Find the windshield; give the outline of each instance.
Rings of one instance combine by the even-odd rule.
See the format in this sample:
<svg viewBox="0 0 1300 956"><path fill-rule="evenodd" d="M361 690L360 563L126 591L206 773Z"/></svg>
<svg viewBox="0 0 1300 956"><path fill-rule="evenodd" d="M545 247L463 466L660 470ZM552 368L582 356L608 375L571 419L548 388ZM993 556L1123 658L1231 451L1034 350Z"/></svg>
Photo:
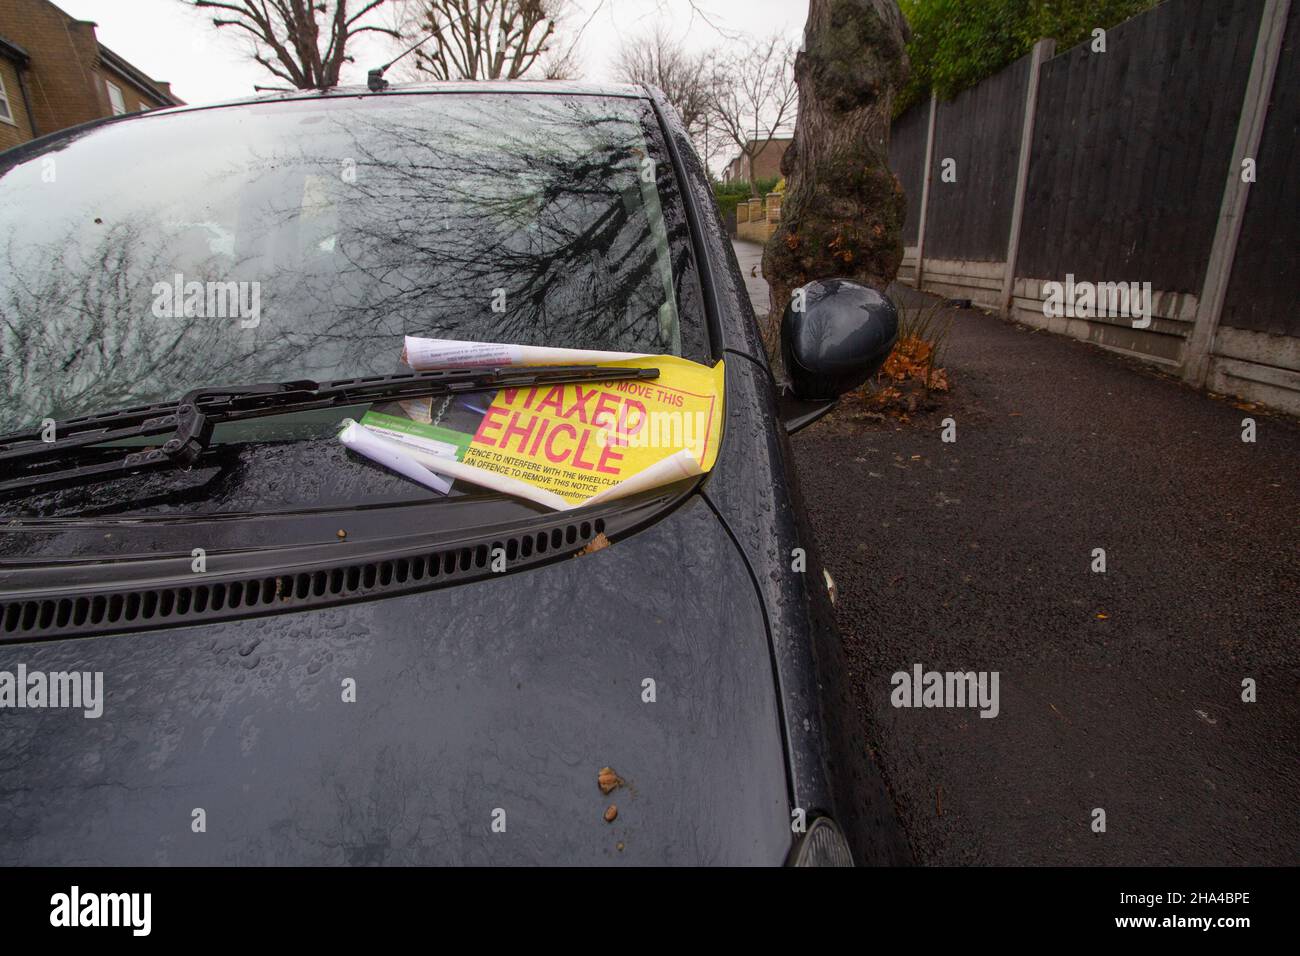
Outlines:
<svg viewBox="0 0 1300 956"><path fill-rule="evenodd" d="M366 96L263 103L141 118L84 131L43 152L0 158L0 433L139 403L173 399L200 385L345 378L399 372L403 335L707 357L704 324L678 190L649 101L634 98L480 93Z"/></svg>

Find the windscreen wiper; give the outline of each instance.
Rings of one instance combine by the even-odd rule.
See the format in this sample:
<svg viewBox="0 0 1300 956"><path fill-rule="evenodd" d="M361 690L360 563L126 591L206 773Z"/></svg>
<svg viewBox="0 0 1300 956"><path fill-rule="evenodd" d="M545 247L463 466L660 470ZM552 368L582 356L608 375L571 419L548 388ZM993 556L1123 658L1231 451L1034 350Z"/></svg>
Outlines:
<svg viewBox="0 0 1300 956"><path fill-rule="evenodd" d="M306 380L239 386L202 387L189 392L179 401L130 408L53 423L53 441L46 441L46 427L0 436L0 494L49 488L96 478L110 478L163 469L191 468L206 456L215 424L266 417L292 412L498 389L587 382L655 379L659 369L592 365L470 367L320 382ZM159 436L160 443L112 460L64 466L106 454L103 444Z"/></svg>

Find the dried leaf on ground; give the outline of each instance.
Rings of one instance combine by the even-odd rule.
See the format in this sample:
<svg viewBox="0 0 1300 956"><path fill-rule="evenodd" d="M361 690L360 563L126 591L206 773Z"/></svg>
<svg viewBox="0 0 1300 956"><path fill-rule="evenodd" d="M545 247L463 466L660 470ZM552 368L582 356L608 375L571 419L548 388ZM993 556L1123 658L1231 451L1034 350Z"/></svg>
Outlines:
<svg viewBox="0 0 1300 956"><path fill-rule="evenodd" d="M607 795L625 783L610 767L603 767L598 773L598 785L602 793Z"/></svg>
<svg viewBox="0 0 1300 956"><path fill-rule="evenodd" d="M937 365L939 347L945 333L932 331L928 326L920 330L922 334L902 334L876 377L874 389L869 385L863 392L864 403L868 408L902 418L934 407L933 393L948 393L951 386L948 370Z"/></svg>

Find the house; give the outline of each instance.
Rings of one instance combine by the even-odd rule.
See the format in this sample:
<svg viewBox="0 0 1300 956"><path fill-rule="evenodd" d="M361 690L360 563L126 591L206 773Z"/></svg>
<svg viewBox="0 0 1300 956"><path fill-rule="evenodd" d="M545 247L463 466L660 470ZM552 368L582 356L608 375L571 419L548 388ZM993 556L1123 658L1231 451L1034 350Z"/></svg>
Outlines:
<svg viewBox="0 0 1300 956"><path fill-rule="evenodd" d="M791 136L777 136L762 144L757 140L747 141L745 150L732 159L723 170L723 182L742 181L751 181L781 177L780 164L786 150L792 141ZM757 147L752 169L749 154L752 150Z"/></svg>
<svg viewBox="0 0 1300 956"><path fill-rule="evenodd" d="M168 83L155 80L98 42L95 23L74 19L49 0L0 0L0 151L54 131L112 115L183 104L171 91Z"/></svg>

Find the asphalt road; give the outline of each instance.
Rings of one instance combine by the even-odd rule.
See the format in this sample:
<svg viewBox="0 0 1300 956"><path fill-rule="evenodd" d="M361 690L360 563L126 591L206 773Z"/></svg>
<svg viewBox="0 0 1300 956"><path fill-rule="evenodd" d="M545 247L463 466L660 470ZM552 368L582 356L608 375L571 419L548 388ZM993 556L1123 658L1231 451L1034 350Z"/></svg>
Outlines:
<svg viewBox="0 0 1300 956"><path fill-rule="evenodd" d="M825 562L839 585L838 613L866 725L918 863L933 864L1300 864L1300 480L1300 423L1197 393L1145 366L1083 343L1022 328L973 310L947 310L953 324L946 362L956 386L944 405L905 424L867 420L853 402L793 439L801 481ZM918 664L926 670L999 672L999 713L990 719L969 708L895 708L890 675ZM1257 420L1257 442L1241 441L1243 417ZM956 443L941 442L942 419L956 420ZM1257 682L1256 703L1241 700L1246 677ZM1094 548L1105 548L1106 572L1092 571ZM1105 832L1093 831L1097 808L1105 810Z"/></svg>

